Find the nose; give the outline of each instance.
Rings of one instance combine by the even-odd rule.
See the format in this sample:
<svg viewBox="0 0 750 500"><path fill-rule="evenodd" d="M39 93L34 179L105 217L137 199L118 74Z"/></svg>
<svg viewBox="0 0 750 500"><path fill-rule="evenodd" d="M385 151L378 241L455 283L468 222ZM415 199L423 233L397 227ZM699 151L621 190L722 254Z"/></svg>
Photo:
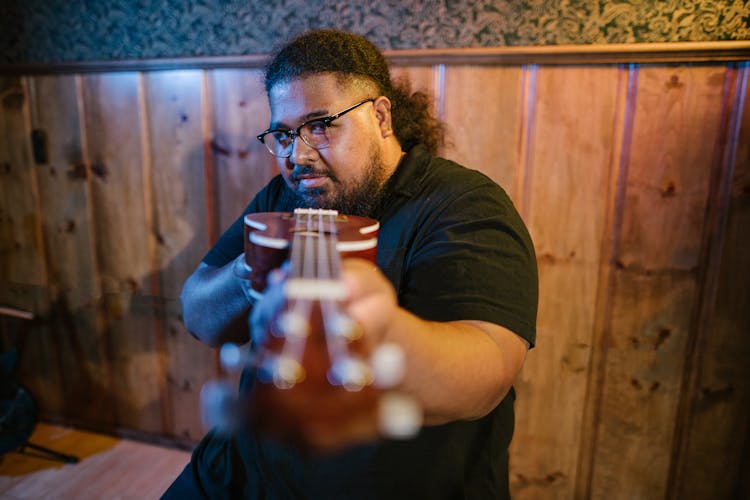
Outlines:
<svg viewBox="0 0 750 500"><path fill-rule="evenodd" d="M316 149L308 145L300 136L295 136L292 146L292 151L289 159L293 164L302 165L309 163L316 159L318 153Z"/></svg>

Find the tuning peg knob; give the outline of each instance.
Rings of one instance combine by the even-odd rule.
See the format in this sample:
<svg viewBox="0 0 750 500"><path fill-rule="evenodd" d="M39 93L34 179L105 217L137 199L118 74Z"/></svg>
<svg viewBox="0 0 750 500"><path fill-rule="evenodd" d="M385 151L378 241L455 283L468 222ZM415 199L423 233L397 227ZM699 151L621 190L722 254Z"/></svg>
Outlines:
<svg viewBox="0 0 750 500"><path fill-rule="evenodd" d="M355 340L362 336L361 329L357 327L357 324L347 315L340 312L336 312L326 316L326 331L332 334L346 339L350 341Z"/></svg>
<svg viewBox="0 0 750 500"><path fill-rule="evenodd" d="M360 390L371 383L373 379L372 372L369 366L361 359L351 356L339 356L333 363L328 373L328 380L332 385L344 387L346 390L354 392Z"/></svg>
<svg viewBox="0 0 750 500"><path fill-rule="evenodd" d="M212 380L205 383L202 388L200 394L202 423L206 431L214 429L222 433L228 433L232 431L236 428L239 419L240 409L240 405L236 390L230 382L226 380Z"/></svg>
<svg viewBox="0 0 750 500"><path fill-rule="evenodd" d="M260 381L264 383L273 383L278 389L289 389L305 379L306 374L305 370L299 361L287 355L278 355L268 352L262 357L262 361L259 364L257 373Z"/></svg>
<svg viewBox="0 0 750 500"><path fill-rule="evenodd" d="M390 392L382 395L379 402L378 413L379 424L381 435L388 438L399 439L407 439L416 436L420 429L423 421L423 415L421 407L414 398L402 393Z"/></svg>
<svg viewBox="0 0 750 500"><path fill-rule="evenodd" d="M403 379L405 372L405 357L402 349L398 345L391 343L386 343L381 345L371 354L371 364L373 368L374 378L375 385L380 388L391 388L397 386Z"/></svg>
<svg viewBox="0 0 750 500"><path fill-rule="evenodd" d="M251 350L250 345L246 344L241 346L233 343L225 343L220 349L219 356L221 365L224 370L228 372L236 372L255 364L255 356Z"/></svg>

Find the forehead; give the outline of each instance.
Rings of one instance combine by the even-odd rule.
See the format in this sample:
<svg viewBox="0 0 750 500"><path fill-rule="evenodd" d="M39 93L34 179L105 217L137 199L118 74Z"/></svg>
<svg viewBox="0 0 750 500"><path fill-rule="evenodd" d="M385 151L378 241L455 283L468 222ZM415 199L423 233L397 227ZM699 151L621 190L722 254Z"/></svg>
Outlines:
<svg viewBox="0 0 750 500"><path fill-rule="evenodd" d="M342 85L333 74L327 73L307 76L302 78L279 82L272 87L269 92L269 102L271 110L272 122L283 123L290 125L297 121L309 118L313 115L323 115L338 111L338 107L348 105L355 92L347 85Z"/></svg>

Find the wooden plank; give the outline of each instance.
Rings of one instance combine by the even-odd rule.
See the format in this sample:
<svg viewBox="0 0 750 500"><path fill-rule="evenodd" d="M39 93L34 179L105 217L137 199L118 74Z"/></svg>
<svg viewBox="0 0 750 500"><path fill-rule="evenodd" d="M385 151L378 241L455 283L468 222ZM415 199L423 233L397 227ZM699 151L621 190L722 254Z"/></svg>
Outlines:
<svg viewBox="0 0 750 500"><path fill-rule="evenodd" d="M111 389L117 426L157 433L163 431L162 391L164 375L162 371L163 353L157 348L158 334L152 295L153 288L150 249L150 214L146 214L146 192L143 171L139 103L139 79L135 72L84 76L83 89L86 134L91 175L92 214L96 240L97 263L103 297L103 311L106 324L106 344L111 364Z"/></svg>
<svg viewBox="0 0 750 500"><path fill-rule="evenodd" d="M442 108L441 103L443 89L442 88L442 69L437 66L397 66L391 68L391 80L397 85L406 83L411 93L422 92L428 95L432 100L432 112L436 117L441 118L441 112Z"/></svg>
<svg viewBox="0 0 750 500"><path fill-rule="evenodd" d="M28 137L30 126L28 122L28 93L20 77L2 77L0 81L0 284L0 304L39 313L45 311L47 301L42 289L46 284L46 273L40 229L39 215L37 211L36 173L33 167Z"/></svg>
<svg viewBox="0 0 750 500"><path fill-rule="evenodd" d="M106 360L102 343L99 313L99 289L89 203L88 170L80 124L79 91L77 76L35 77L29 84L31 99L31 127L43 131L47 139L47 162L36 167L39 193L39 202L52 307L48 331L37 340L46 344L54 351L53 359L30 360L30 370L40 370L39 365L48 363L59 371L45 377L52 386L41 394L35 394L42 409L79 422L112 422Z"/></svg>
<svg viewBox="0 0 750 500"><path fill-rule="evenodd" d="M38 498L158 498L167 488L189 460L190 456L188 452L145 444L130 440L122 440L110 436L42 423L37 426L31 437L33 443L58 451L76 456L81 460L75 464L66 464L19 453L8 453L0 464L0 497L7 499Z"/></svg>
<svg viewBox="0 0 750 500"><path fill-rule="evenodd" d="M699 333L695 366L686 409L688 426L684 433L684 450L674 482L674 498L747 498L750 491L747 476L750 465L750 401L750 363L750 291L746 285L750 280L750 261L747 257L750 239L747 229L750 225L750 101L747 97L748 70L746 66L732 72L728 87L726 140L719 146L723 168L714 205L723 212L717 214L716 241L712 242L711 252L716 252L717 256L709 255L715 268L707 271L715 273L715 289L704 291L704 315L700 322L705 325Z"/></svg>
<svg viewBox="0 0 750 500"><path fill-rule="evenodd" d="M697 296L697 277L715 143L720 129L722 90L726 68L722 66L695 67L647 67L639 69L638 92L619 246L614 257L615 269L611 319L605 327L606 345L603 380L590 495L595 498L661 498L665 496L672 451L675 419L682 379L686 347Z"/></svg>
<svg viewBox="0 0 750 500"><path fill-rule="evenodd" d="M258 70L217 70L210 74L213 91L213 124L212 155L215 175L216 223L219 235L239 216L252 198L271 178L278 173L274 158L256 138L256 134L266 129L270 121L270 111L263 83L263 72Z"/></svg>
<svg viewBox="0 0 750 500"><path fill-rule="evenodd" d="M436 99L439 97L439 83L436 83L436 73L438 69L430 65L415 65L413 66L397 66L391 68L391 75L392 81L396 82L402 79L408 81L412 92L422 91Z"/></svg>
<svg viewBox="0 0 750 500"><path fill-rule="evenodd" d="M46 285L47 280L36 184L36 168L33 164L29 144L29 90L24 79L16 77L0 78L0 305L32 312L37 316L49 314L49 296ZM40 402L43 409L61 408L62 402L59 373L53 360L56 356L49 341L49 330L42 324L3 315L0 318L3 335L0 346L1 350L18 349L19 363L15 375Z"/></svg>
<svg viewBox="0 0 750 500"><path fill-rule="evenodd" d="M209 247L209 232L207 228L207 214L214 209L207 206L207 192L204 157L209 135L204 128L204 74L199 71L171 71L150 73L146 79L148 118L148 132L150 155L153 216L153 231L156 242L154 259L160 286L160 294L166 337L168 395L171 418L167 432L174 436L198 439L204 433L199 418L199 392L202 385L216 370L212 351L189 335L182 324L179 294L185 280L198 264Z"/></svg>
<svg viewBox="0 0 750 500"><path fill-rule="evenodd" d="M614 147L621 73L617 68L540 68L536 77L537 87L528 93L534 100L535 115L530 118L525 170L528 186L526 221L535 244L540 278L540 304L537 326L537 348L531 351L516 387L518 395L516 403L517 426L511 450L512 458L511 486L514 498L573 498L594 330L599 271L602 260L602 243L607 237L607 213L613 179L611 154Z"/></svg>
<svg viewBox="0 0 750 500"><path fill-rule="evenodd" d="M445 152L445 156L469 168L480 170L501 185L515 202L515 190L518 182L519 148L521 133L522 79L522 67L492 67L457 66L445 68L444 89L441 100L444 104L442 118L446 125L450 144Z"/></svg>

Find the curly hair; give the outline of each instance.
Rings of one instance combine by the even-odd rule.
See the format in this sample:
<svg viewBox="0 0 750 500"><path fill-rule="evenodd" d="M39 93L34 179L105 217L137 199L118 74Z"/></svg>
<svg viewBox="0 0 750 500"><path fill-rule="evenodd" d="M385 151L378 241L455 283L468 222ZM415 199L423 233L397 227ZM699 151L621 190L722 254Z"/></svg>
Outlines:
<svg viewBox="0 0 750 500"><path fill-rule="evenodd" d="M417 144L423 144L434 156L444 141L444 125L431 114L431 98L423 92L412 92L408 80L393 81L385 58L378 48L364 36L331 29L307 31L276 51L265 69L265 87L267 94L278 83L320 73L333 73L338 75L341 82L362 80L374 83L379 93L387 97L392 103L391 111L394 133L405 152Z"/></svg>

